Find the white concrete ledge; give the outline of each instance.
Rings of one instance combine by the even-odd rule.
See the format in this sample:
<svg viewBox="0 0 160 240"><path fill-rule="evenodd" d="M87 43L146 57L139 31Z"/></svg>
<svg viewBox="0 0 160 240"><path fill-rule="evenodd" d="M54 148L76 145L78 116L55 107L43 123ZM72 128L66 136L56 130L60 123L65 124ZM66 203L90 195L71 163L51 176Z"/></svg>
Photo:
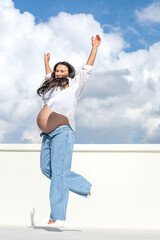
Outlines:
<svg viewBox="0 0 160 240"><path fill-rule="evenodd" d="M75 144L74 147L74 152L144 152L159 153L160 151L160 144ZM39 152L41 147L41 144L0 144L0 152L6 151L9 152Z"/></svg>

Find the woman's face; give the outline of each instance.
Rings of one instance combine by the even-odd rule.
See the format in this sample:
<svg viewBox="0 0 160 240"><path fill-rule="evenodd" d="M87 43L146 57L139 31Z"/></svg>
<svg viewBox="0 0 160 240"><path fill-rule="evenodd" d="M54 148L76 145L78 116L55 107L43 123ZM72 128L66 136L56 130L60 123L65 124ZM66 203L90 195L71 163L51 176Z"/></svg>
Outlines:
<svg viewBox="0 0 160 240"><path fill-rule="evenodd" d="M57 66L55 72L55 78L68 77L69 76L69 72L67 67L64 65L60 64L58 65Z"/></svg>

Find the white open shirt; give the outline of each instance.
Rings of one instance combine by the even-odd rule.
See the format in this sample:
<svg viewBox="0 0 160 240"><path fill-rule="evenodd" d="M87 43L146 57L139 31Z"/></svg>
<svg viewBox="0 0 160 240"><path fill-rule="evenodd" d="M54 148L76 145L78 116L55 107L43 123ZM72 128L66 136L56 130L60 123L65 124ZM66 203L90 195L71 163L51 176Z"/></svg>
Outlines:
<svg viewBox="0 0 160 240"><path fill-rule="evenodd" d="M42 96L42 106L47 105L50 109L59 114L66 116L73 131L75 132L75 122L74 117L78 100L79 100L82 94L85 84L89 78L91 74L93 66L88 65L84 65L81 70L74 78L69 78L68 76L69 82L69 87L65 88L65 89L59 86L56 86L51 89ZM52 75L50 74L49 74L45 76L45 80L46 80Z"/></svg>

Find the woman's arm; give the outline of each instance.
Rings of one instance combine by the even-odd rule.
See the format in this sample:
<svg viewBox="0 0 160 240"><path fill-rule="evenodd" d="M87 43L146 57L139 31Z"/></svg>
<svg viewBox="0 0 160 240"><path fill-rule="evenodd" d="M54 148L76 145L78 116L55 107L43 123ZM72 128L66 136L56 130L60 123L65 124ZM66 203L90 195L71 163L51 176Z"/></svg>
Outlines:
<svg viewBox="0 0 160 240"><path fill-rule="evenodd" d="M90 65L93 66L97 52L99 46L101 42L101 39L99 35L96 35L95 39L94 39L93 35L91 39L92 43L92 49L89 57L87 61L86 65Z"/></svg>
<svg viewBox="0 0 160 240"><path fill-rule="evenodd" d="M45 54L44 53L44 57L45 67L46 75L52 73L52 71L49 65L50 55L49 53Z"/></svg>

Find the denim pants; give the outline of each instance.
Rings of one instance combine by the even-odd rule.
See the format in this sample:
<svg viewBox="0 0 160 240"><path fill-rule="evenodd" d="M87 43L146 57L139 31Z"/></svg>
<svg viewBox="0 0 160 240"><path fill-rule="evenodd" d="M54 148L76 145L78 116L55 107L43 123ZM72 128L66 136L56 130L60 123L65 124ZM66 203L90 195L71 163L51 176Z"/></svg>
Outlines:
<svg viewBox="0 0 160 240"><path fill-rule="evenodd" d="M66 212L69 194L69 190L84 197L87 197L91 187L91 183L82 176L72 171L71 170L71 166L73 149L75 140L75 133L69 125L61 125L53 131L49 133L42 132L40 135L41 137L43 136L42 140L40 158L40 167L42 172L47 178L51 179L50 188L50 194L49 194L51 210L50 219L48 220L66 220Z"/></svg>

